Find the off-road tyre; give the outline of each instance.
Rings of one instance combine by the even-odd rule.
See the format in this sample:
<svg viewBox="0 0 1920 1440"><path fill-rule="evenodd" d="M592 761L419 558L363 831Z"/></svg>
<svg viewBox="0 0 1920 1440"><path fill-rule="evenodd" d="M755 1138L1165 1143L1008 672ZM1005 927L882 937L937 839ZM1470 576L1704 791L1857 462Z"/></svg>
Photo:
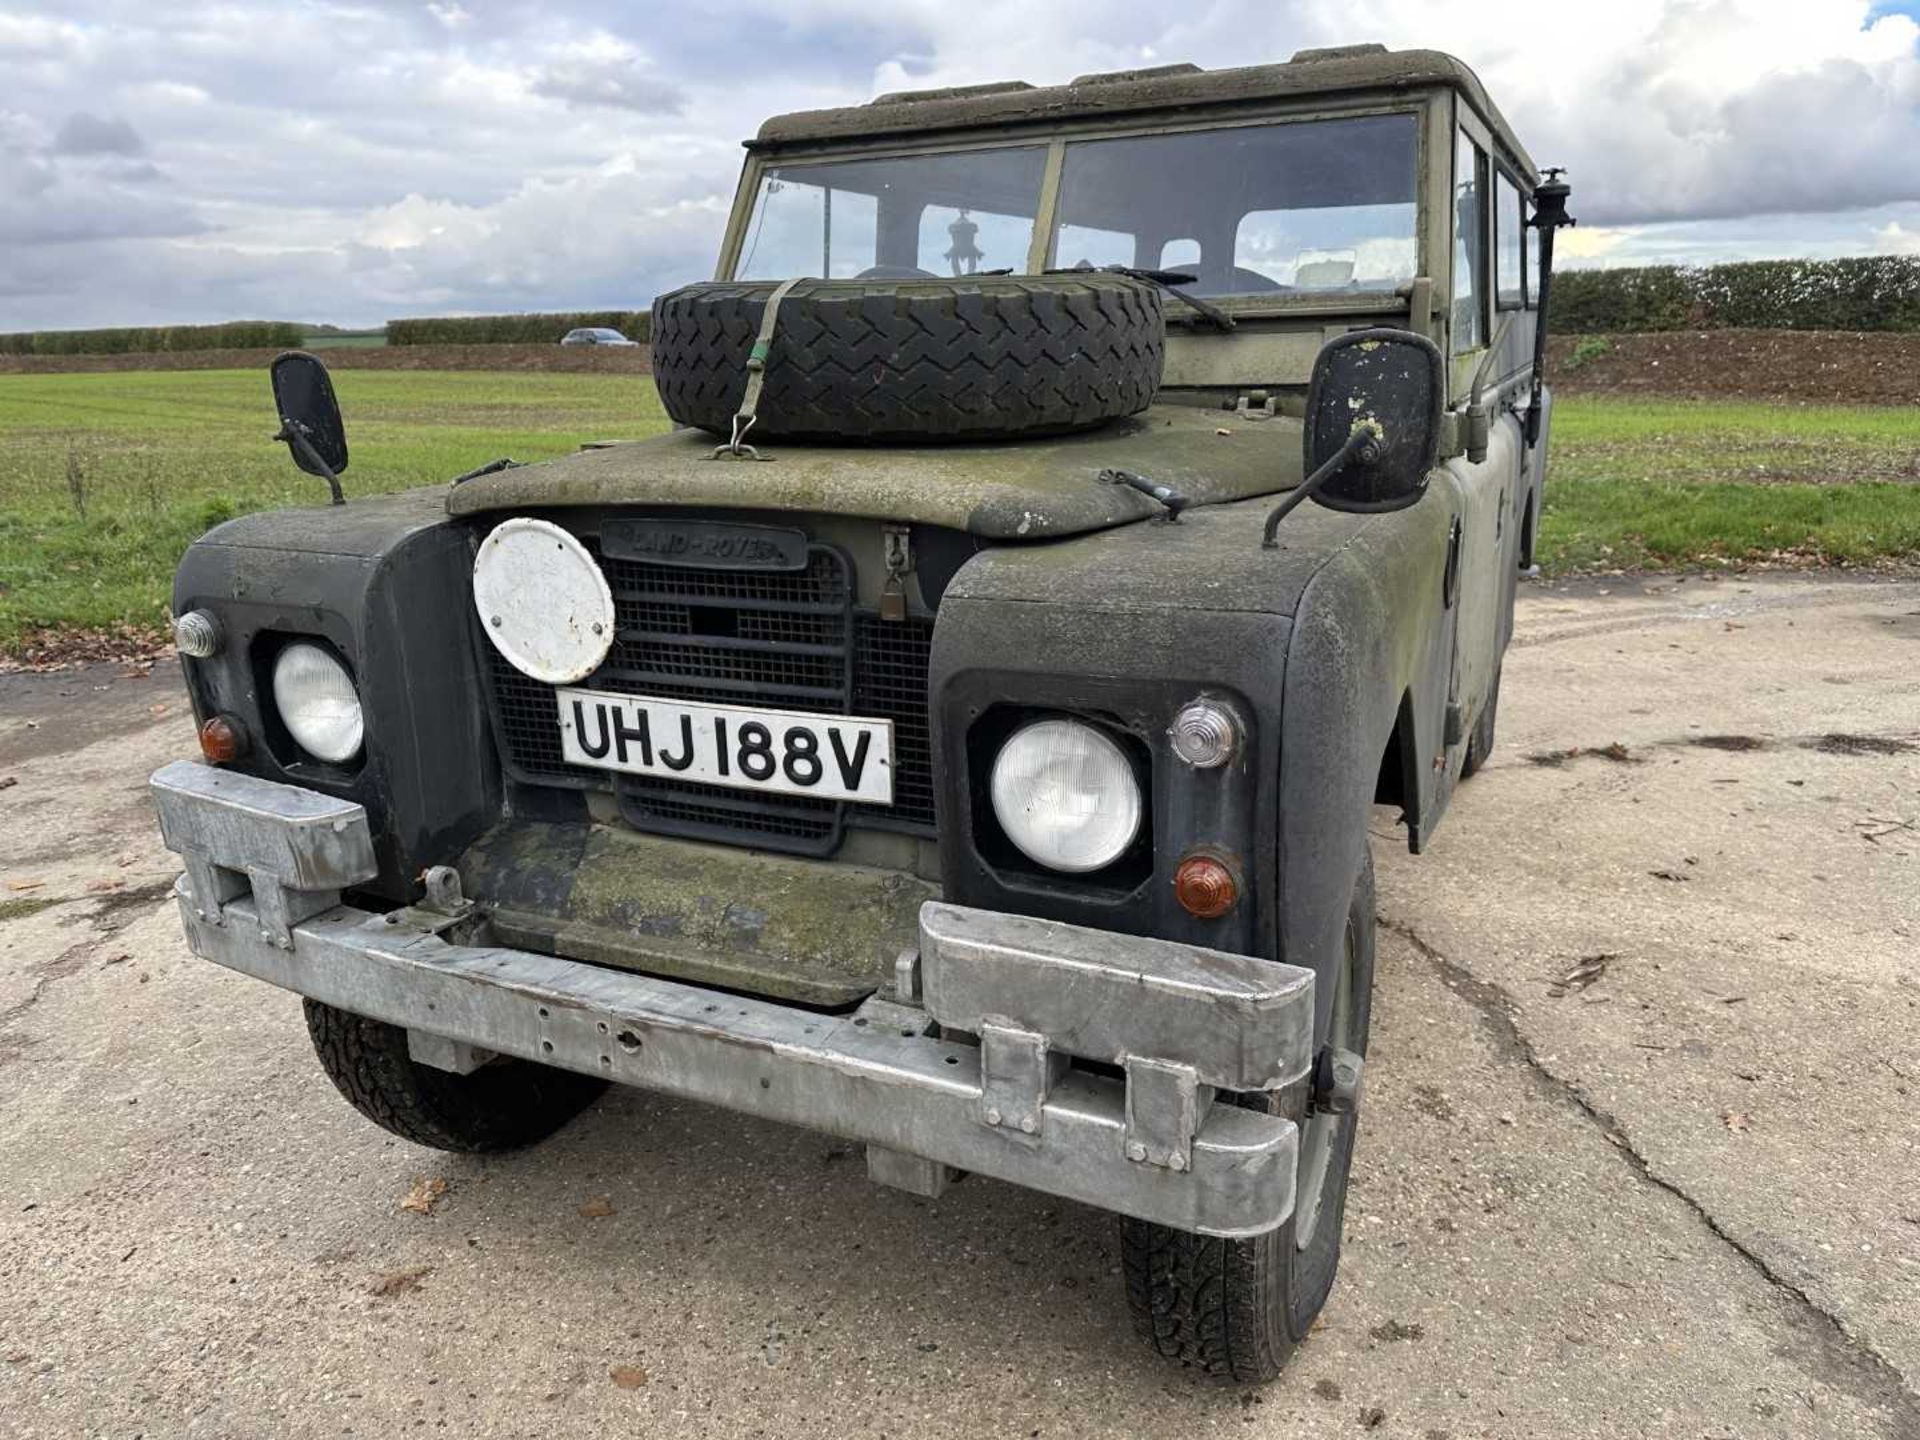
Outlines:
<svg viewBox="0 0 1920 1440"><path fill-rule="evenodd" d="M1471 778L1483 767L1494 749L1501 675L1497 667L1492 686L1469 735L1461 773L1462 780Z"/></svg>
<svg viewBox="0 0 1920 1440"><path fill-rule="evenodd" d="M1135 1329L1161 1356L1245 1384L1272 1381L1310 1330L1330 1294L1336 1272L1357 1115L1335 1118L1316 1221L1304 1249L1295 1243L1303 1193L1291 1218L1275 1231L1248 1240L1204 1237L1129 1218L1122 1221L1122 1255L1128 1303ZM1344 1016L1337 1000L1333 1044L1364 1054L1369 1029L1375 938L1374 886L1370 855L1354 884L1347 927L1347 1000ZM1303 1124L1303 1166L1306 1149L1304 1087L1293 1095L1264 1103ZM1241 1097L1241 1103L1257 1104L1255 1097Z"/></svg>
<svg viewBox="0 0 1920 1440"><path fill-rule="evenodd" d="M306 999L304 1003L307 1026L317 1058L337 1089L361 1114L396 1135L423 1146L454 1152L483 1153L510 1150L538 1142L564 1125L605 1088L605 1081L520 1060L497 1060L463 1077L419 1064L410 1058L405 1029Z"/></svg>
<svg viewBox="0 0 1920 1440"><path fill-rule="evenodd" d="M749 443L766 439L895 443L995 439L1081 429L1138 412L1152 401L1160 383L1164 344L1163 302L1158 289L1122 275L1083 275L801 282L780 303ZM774 282L714 282L687 286L656 299L652 313L652 369L664 407L673 421L727 437L746 388L749 359Z"/></svg>

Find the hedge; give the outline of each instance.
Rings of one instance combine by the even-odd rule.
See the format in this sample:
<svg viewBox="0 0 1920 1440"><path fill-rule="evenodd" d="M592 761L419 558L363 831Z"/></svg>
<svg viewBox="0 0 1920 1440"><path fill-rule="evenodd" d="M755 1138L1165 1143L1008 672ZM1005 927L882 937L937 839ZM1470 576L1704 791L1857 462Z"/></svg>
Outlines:
<svg viewBox="0 0 1920 1440"><path fill-rule="evenodd" d="M650 311L605 311L520 314L491 316L419 318L392 320L387 325L387 343L391 346L462 344L557 343L567 332L575 328L600 327L617 329L629 339L645 344L650 338Z"/></svg>
<svg viewBox="0 0 1920 1440"><path fill-rule="evenodd" d="M304 343L305 333L303 326L289 322L239 321L212 325L145 327L121 327L93 330L21 332L0 335L0 354L43 355L152 353L210 349L297 348Z"/></svg>
<svg viewBox="0 0 1920 1440"><path fill-rule="evenodd" d="M1688 328L1762 328L1837 331L1920 331L1920 256L1880 256L1830 260L1770 260L1699 267L1657 266L1636 268L1557 270L1553 278L1552 326L1559 333L1660 331Z"/></svg>

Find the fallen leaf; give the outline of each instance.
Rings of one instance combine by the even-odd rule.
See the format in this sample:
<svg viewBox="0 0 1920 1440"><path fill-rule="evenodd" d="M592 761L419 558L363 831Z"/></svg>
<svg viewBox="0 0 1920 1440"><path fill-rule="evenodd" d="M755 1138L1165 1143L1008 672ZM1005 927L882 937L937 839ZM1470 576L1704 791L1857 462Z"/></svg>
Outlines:
<svg viewBox="0 0 1920 1440"><path fill-rule="evenodd" d="M103 962L103 968L125 963L132 959L131 953L121 952L110 956Z"/></svg>
<svg viewBox="0 0 1920 1440"><path fill-rule="evenodd" d="M1387 1413L1383 1408L1376 1406L1361 1407L1358 1417L1359 1423L1363 1429L1375 1429L1383 1425L1387 1417Z"/></svg>
<svg viewBox="0 0 1920 1440"><path fill-rule="evenodd" d="M617 1365L610 1368L609 1374L615 1385L622 1389L633 1390L644 1387L648 1382L649 1377L647 1371L639 1366L629 1365Z"/></svg>
<svg viewBox="0 0 1920 1440"><path fill-rule="evenodd" d="M579 1207L578 1212L583 1218L604 1218L614 1214L615 1210L607 1196L596 1196L590 1198Z"/></svg>
<svg viewBox="0 0 1920 1440"><path fill-rule="evenodd" d="M150 713L156 718L163 717L168 713L170 706L165 703L159 703L150 707Z"/></svg>
<svg viewBox="0 0 1920 1440"><path fill-rule="evenodd" d="M428 1216L433 1215L435 1207L448 1191L448 1181L442 1177L423 1177L417 1177L413 1186L400 1202L400 1209Z"/></svg>
<svg viewBox="0 0 1920 1440"><path fill-rule="evenodd" d="M1233 432L1231 429L1223 427L1216 428L1215 434L1222 437L1231 436Z"/></svg>
<svg viewBox="0 0 1920 1440"><path fill-rule="evenodd" d="M382 1275L369 1286L369 1293L375 1297L388 1298L418 1290L422 1281L431 1271L432 1266L420 1266L412 1268L397 1270Z"/></svg>
<svg viewBox="0 0 1920 1440"><path fill-rule="evenodd" d="M1377 1341L1385 1342L1407 1340L1418 1340L1424 1337L1424 1328L1418 1324L1407 1324L1392 1318L1370 1329L1369 1334Z"/></svg>
<svg viewBox="0 0 1920 1440"><path fill-rule="evenodd" d="M124 880L112 878L103 878L89 882L85 887L87 892L93 894L100 894L109 893L121 889L125 884Z"/></svg>
<svg viewBox="0 0 1920 1440"><path fill-rule="evenodd" d="M1726 1129L1733 1132L1747 1132L1750 1128L1750 1118L1745 1112L1723 1112L1721 1119Z"/></svg>
<svg viewBox="0 0 1920 1440"><path fill-rule="evenodd" d="M1559 998L1567 994L1584 990L1604 976L1611 962L1619 956L1612 953L1601 953L1595 955L1583 957L1572 967L1552 982L1548 992L1551 998Z"/></svg>
<svg viewBox="0 0 1920 1440"><path fill-rule="evenodd" d="M11 788L19 783L17 777L11 776L0 777L0 790Z"/></svg>
<svg viewBox="0 0 1920 1440"><path fill-rule="evenodd" d="M17 881L9 882L8 889L17 892L35 889L43 888L46 882L39 880L31 880L27 881Z"/></svg>

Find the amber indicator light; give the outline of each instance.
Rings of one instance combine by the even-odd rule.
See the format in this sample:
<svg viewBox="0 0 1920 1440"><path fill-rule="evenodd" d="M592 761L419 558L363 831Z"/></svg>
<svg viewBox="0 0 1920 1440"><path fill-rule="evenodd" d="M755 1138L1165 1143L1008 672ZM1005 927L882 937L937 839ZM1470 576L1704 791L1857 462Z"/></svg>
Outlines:
<svg viewBox="0 0 1920 1440"><path fill-rule="evenodd" d="M206 759L214 763L229 763L241 757L247 750L247 735L238 723L223 715L214 715L200 727L199 738L202 751Z"/></svg>
<svg viewBox="0 0 1920 1440"><path fill-rule="evenodd" d="M1197 918L1210 919L1225 915L1238 901L1237 887L1233 874L1225 864L1211 856L1193 855L1181 861L1176 871L1174 883L1176 897L1184 909Z"/></svg>

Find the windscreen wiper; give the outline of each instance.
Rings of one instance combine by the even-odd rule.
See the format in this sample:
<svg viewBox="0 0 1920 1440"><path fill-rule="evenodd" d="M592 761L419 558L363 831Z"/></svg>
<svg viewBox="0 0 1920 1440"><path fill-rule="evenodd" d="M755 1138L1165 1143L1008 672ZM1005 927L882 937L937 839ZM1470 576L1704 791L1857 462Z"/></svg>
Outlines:
<svg viewBox="0 0 1920 1440"><path fill-rule="evenodd" d="M1125 276L1150 283L1191 308L1203 319L1223 332L1235 330L1236 322L1230 314L1208 302L1183 292L1175 287L1195 283L1198 277L1192 273L1131 267L1116 264L1097 267L1083 265L1054 270L1046 273L1063 274L1092 270Z"/></svg>

